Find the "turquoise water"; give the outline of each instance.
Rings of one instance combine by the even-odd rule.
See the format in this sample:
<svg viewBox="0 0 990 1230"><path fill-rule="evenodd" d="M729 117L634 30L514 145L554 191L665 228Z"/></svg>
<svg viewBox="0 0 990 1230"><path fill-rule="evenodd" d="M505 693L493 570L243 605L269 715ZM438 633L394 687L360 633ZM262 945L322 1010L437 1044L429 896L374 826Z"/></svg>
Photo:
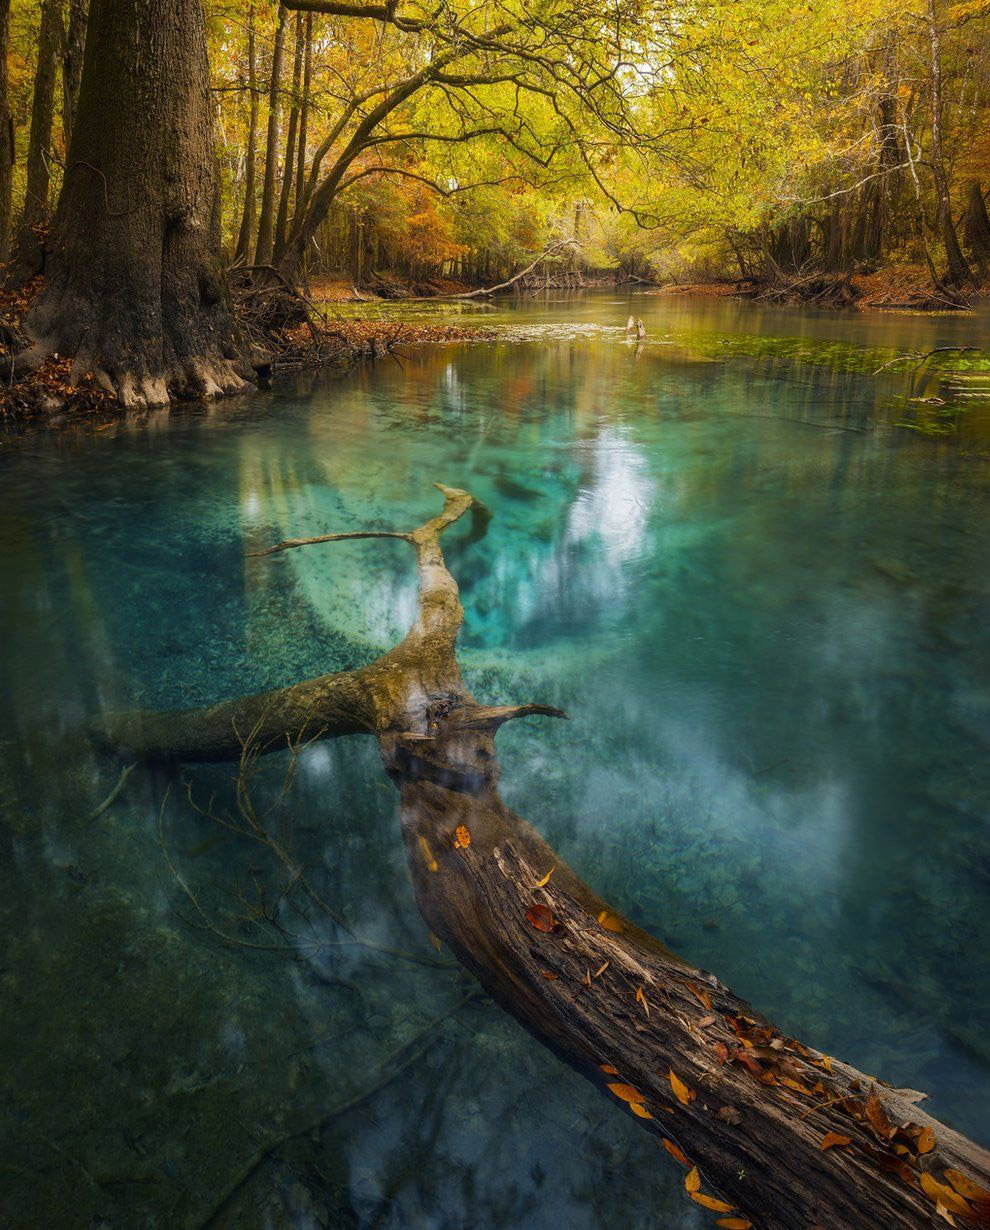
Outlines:
<svg viewBox="0 0 990 1230"><path fill-rule="evenodd" d="M990 425L980 387L939 372L870 374L897 352L980 341L982 320L769 312L747 305L603 294L470 308L469 318L495 323L496 340L405 352L342 381L304 375L246 400L76 436L34 436L0 453L0 873L6 937L0 967L0 1217L19 1226L695 1227L712 1221L683 1198L679 1173L651 1139L490 1005L430 941L411 901L390 788L369 740L309 747L286 794L284 753L259 765L250 796L349 934L287 882L277 855L217 822L235 816L234 767L132 773L100 816L120 769L93 757L77 729L98 711L198 703L369 660L404 632L416 600L409 550L397 542L341 543L256 561L244 554L285 536L366 527L410 527L438 507L432 481L471 488L495 513L480 543L453 530L447 550L466 608L461 664L478 698L560 704L572 721L517 723L499 735L505 796L619 909L725 980L789 1033L894 1082L930 1092L932 1113L990 1144L990 770ZM648 321L646 346L625 342L629 310Z"/></svg>

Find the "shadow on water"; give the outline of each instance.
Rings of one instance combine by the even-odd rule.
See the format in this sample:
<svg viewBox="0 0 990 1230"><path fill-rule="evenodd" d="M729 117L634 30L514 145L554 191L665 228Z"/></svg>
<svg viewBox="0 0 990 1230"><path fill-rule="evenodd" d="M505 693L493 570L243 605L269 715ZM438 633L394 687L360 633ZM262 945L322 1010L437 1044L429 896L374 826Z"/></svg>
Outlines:
<svg viewBox="0 0 990 1230"><path fill-rule="evenodd" d="M960 411L948 432L929 436L897 426L919 389L915 374L873 374L880 354L969 341L967 321L847 317L637 298L651 332L639 353L621 334L631 303L616 294L488 308L509 331L492 342L421 350L336 382L310 374L226 411L189 412L72 441L35 438L1 458L0 873L7 926L2 968L3 1214L13 1226L686 1227L711 1223L683 1200L679 1176L650 1140L482 998L424 932L407 881L391 793L371 743L355 740L308 748L282 808L286 753L260 766L253 792L346 932L287 878L271 848L210 819L237 816L232 767L132 773L106 810L120 767L94 759L77 732L85 714L124 707L193 704L368 660L403 632L414 607L414 576L401 543L348 543L249 561L244 553L288 534L412 524L434 509L433 480L469 486L496 514L484 541L452 538L448 556L467 609L461 661L474 692L490 702L538 698L569 710L571 723L507 730L500 736L505 792L578 870L630 916L721 976L789 1031L896 1083L933 1091L932 1112L986 1140L990 1060L984 1020L990 993L990 836L987 825L989 502L983 411Z"/></svg>

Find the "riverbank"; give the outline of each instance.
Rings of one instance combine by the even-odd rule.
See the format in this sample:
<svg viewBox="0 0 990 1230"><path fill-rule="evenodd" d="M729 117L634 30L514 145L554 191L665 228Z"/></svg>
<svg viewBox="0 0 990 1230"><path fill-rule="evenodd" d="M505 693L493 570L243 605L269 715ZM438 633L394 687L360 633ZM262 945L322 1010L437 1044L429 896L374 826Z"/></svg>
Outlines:
<svg viewBox="0 0 990 1230"><path fill-rule="evenodd" d="M683 295L695 297L756 299L795 306L847 307L857 311L868 310L940 312L944 311L967 312L967 307L948 298L943 289L935 285L927 268L920 264L902 264L881 269L871 273L856 273L849 275L824 275L818 279L795 280L791 285L774 285L755 281L724 279L698 282L668 283L646 294ZM984 285L982 297L986 297L990 287Z"/></svg>
<svg viewBox="0 0 990 1230"><path fill-rule="evenodd" d="M494 336L490 328L442 322L400 322L377 319L344 319L317 308L290 326L267 335L264 340L264 362L256 365L261 385L278 372L300 368L320 368L345 372L364 361L393 354L399 345L475 340ZM90 373L74 378L72 357L54 355L31 371L0 386L0 433L15 434L22 428L95 428L114 421L131 412ZM9 368L12 356L26 344L23 323L44 282L40 277L16 290L0 289L0 332Z"/></svg>

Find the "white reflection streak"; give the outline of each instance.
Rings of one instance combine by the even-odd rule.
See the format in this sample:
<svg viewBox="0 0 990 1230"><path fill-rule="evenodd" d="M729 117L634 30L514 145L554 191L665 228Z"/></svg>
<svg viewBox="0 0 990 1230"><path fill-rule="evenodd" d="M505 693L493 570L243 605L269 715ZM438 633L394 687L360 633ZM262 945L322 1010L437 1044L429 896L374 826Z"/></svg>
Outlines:
<svg viewBox="0 0 990 1230"><path fill-rule="evenodd" d="M610 431L605 431L596 440L594 446L594 477L592 486L583 490L570 510L565 540L571 543L583 541L592 535L597 535L603 543L608 561L615 566L637 553L644 539L653 483L646 475L644 460L628 441Z"/></svg>

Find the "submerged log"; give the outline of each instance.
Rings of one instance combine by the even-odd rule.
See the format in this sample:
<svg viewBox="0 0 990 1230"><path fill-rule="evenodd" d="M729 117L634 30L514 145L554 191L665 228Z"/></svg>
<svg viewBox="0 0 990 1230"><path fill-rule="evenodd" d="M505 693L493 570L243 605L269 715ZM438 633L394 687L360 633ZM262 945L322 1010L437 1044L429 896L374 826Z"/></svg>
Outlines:
<svg viewBox="0 0 990 1230"><path fill-rule="evenodd" d="M566 716L545 704L496 707L477 704L461 678L454 647L464 613L439 543L442 532L470 511L484 528L486 512L468 492L442 487L444 511L412 532L328 535L282 542L262 555L345 538L396 537L411 544L417 554L420 590L418 619L401 644L368 666L203 710L115 717L91 727L100 742L129 757L211 760L240 756L246 738L267 749L305 732L333 736L362 732L377 735L384 768L399 789L401 829L419 908L427 924L502 1007L660 1140L670 1155L688 1168L686 1184L691 1197L733 1226L786 1230L889 1230L893 1227L990 1226L990 1152L917 1109L921 1094L895 1089L782 1034L712 975L691 965L621 915L583 883L531 825L508 809L499 796L494 734L506 720L533 715Z"/></svg>

